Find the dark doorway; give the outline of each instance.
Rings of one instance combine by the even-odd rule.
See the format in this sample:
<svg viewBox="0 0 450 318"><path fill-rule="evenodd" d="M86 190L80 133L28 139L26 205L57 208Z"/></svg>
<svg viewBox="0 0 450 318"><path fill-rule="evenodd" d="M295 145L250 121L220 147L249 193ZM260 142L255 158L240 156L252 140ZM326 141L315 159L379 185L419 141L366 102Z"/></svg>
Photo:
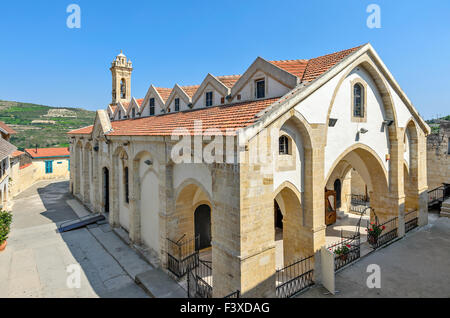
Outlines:
<svg viewBox="0 0 450 318"><path fill-rule="evenodd" d="M283 216L278 204L276 200L274 200L274 204L275 222L275 227L281 229L283 229Z"/></svg>
<svg viewBox="0 0 450 318"><path fill-rule="evenodd" d="M340 208L341 206L341 183L340 179L336 179L334 183L334 190L336 193L336 209Z"/></svg>
<svg viewBox="0 0 450 318"><path fill-rule="evenodd" d="M200 250L211 246L211 208L207 205L203 204L196 208L194 215L195 231L195 237L199 237L199 240L196 240L196 250Z"/></svg>
<svg viewBox="0 0 450 318"><path fill-rule="evenodd" d="M105 167L103 169L103 194L104 208L104 212L107 213L109 212L109 169Z"/></svg>

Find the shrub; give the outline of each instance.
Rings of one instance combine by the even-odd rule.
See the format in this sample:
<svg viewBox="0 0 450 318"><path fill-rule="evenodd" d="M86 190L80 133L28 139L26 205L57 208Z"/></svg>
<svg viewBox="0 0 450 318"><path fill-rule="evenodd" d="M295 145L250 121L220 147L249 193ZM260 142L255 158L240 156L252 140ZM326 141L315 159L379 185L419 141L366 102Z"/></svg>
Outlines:
<svg viewBox="0 0 450 318"><path fill-rule="evenodd" d="M12 222L12 215L10 212L6 211L0 211L0 244L3 244L7 239L10 231L10 227Z"/></svg>

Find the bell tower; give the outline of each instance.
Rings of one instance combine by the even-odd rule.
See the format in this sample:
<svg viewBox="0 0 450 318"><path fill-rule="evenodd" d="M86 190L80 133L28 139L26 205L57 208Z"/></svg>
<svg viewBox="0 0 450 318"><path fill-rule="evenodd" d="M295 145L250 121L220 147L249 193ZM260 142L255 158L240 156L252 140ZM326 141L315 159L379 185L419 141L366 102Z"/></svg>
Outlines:
<svg viewBox="0 0 450 318"><path fill-rule="evenodd" d="M122 102L130 101L131 97L131 74L133 69L131 60L128 60L121 50L120 54L116 56L115 60L111 64L110 70L112 74L112 105L116 105L119 101Z"/></svg>

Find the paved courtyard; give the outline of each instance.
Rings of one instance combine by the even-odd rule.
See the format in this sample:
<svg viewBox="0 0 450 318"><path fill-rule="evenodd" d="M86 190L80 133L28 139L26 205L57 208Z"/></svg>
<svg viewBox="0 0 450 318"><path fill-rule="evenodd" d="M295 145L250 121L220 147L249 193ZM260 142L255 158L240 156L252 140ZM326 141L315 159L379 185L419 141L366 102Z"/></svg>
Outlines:
<svg viewBox="0 0 450 318"><path fill-rule="evenodd" d="M132 250L127 246L112 232L108 224L100 225L95 225L89 229L85 228L60 234L56 232L57 227L61 222L78 217L73 208L77 203L68 192L68 181L52 182L43 181L34 185L15 198L13 209L13 222L12 229L6 250L0 253L0 297L149 297L134 281L135 275L150 270L151 266L145 262ZM81 270L81 281L80 288L68 288L67 281L71 272L67 272L68 266L79 263Z"/></svg>
<svg viewBox="0 0 450 318"><path fill-rule="evenodd" d="M440 217L435 214L429 213L429 225L408 233L404 239L399 240L388 246L368 255L352 265L344 269L336 274L336 288L338 292L335 296L328 294L326 289L318 284L298 297L428 297L450 297L450 218ZM381 274L381 289L375 289L367 288L366 281L370 273L366 272L369 264L376 264L380 266Z"/></svg>

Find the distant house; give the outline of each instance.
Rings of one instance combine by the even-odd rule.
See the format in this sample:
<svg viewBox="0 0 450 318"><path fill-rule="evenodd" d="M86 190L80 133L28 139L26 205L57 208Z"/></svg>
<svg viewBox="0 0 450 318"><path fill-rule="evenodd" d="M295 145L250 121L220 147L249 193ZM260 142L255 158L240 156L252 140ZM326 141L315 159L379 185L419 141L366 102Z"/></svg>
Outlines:
<svg viewBox="0 0 450 318"><path fill-rule="evenodd" d="M10 158L13 153L18 149L9 142L10 138L12 134L16 134L17 132L3 122L0 122L0 136L1 134L0 143L0 204L0 208L5 209L9 209L9 204L10 202L9 197L9 193L10 171L11 173L10 164Z"/></svg>
<svg viewBox="0 0 450 318"><path fill-rule="evenodd" d="M35 148L25 149L25 154L31 158L32 164L35 169L34 174L35 179L69 178L70 174L70 153L67 147L65 148Z"/></svg>
<svg viewBox="0 0 450 318"><path fill-rule="evenodd" d="M11 154L11 171L10 194L13 197L29 187L34 183L40 180L53 179L60 179L69 178L70 172L70 157L68 148L30 148L23 151L16 151Z"/></svg>

